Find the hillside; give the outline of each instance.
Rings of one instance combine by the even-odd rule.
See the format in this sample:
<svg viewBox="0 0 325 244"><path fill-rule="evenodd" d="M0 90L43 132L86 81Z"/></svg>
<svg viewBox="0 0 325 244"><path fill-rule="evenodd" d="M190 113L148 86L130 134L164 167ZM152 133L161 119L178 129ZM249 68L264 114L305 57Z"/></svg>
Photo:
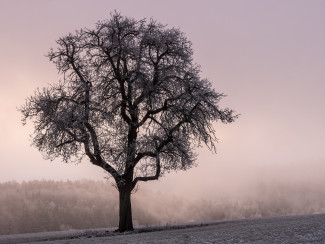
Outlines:
<svg viewBox="0 0 325 244"><path fill-rule="evenodd" d="M217 243L221 244L226 243L283 243L325 243L325 214L307 215L279 217L224 221L205 222L198 224L185 224L165 226L147 227L139 227L133 232L122 234L115 234L112 229L104 229L76 231L50 232L32 234L0 236L0 244L9 243L15 244L18 243L36 243L45 242L51 244L57 244L61 243L70 244L79 243L83 244L92 243L187 243Z"/></svg>

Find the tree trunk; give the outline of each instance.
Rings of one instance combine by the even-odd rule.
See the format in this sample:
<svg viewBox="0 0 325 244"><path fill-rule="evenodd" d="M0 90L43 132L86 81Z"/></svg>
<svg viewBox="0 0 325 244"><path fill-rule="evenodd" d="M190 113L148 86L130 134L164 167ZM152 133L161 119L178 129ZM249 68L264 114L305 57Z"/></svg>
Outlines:
<svg viewBox="0 0 325 244"><path fill-rule="evenodd" d="M123 188L119 189L119 226L118 231L121 232L130 231L134 230L133 225L132 219L131 200L131 191L128 189Z"/></svg>

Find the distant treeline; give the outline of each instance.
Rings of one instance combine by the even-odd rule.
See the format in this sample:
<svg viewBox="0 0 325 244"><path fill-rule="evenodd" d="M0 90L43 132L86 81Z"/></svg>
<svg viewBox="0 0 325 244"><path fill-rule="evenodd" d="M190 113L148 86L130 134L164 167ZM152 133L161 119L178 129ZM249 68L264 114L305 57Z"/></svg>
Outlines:
<svg viewBox="0 0 325 244"><path fill-rule="evenodd" d="M0 183L0 235L8 234L63 230L97 228L118 226L118 192L109 183L86 180L80 181L33 181L20 183L14 182ZM226 219L260 217L300 214L325 213L325 191L323 187L310 187L303 185L282 185L273 186L259 185L243 197L224 197L213 201L201 200L192 201L142 189L132 196L134 225L165 224L169 223Z"/></svg>

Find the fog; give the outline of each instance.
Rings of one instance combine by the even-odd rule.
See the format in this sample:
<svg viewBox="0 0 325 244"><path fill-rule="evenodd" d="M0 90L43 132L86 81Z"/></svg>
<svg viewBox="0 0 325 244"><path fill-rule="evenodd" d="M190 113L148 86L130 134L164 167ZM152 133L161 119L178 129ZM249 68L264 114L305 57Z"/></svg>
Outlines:
<svg viewBox="0 0 325 244"><path fill-rule="evenodd" d="M149 225L158 224L163 225L182 222L246 218L321 213L325 213L325 185L317 182L307 184L303 181L295 180L262 181L254 186L243 187L235 194L229 194L229 188L223 193L219 192L219 198L209 198L181 197L171 193L153 190L144 185L140 186L137 192L132 195L133 217L135 225ZM13 181L0 184L0 234L8 234L64 230L109 227L118 226L118 195L117 191L110 182L86 180L72 181L52 181L44 180L17 183ZM212 191L212 195L218 194Z"/></svg>

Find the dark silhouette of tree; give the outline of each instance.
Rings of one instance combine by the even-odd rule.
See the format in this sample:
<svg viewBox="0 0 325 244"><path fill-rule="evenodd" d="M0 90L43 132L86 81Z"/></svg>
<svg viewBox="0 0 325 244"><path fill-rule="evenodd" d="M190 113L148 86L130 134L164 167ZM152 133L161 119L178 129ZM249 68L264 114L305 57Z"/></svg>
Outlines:
<svg viewBox="0 0 325 244"><path fill-rule="evenodd" d="M233 122L236 117L232 110L219 108L218 103L224 95L214 91L209 80L200 78L200 67L193 62L191 43L179 29L169 28L153 20L136 20L122 16L115 12L109 20L98 22L95 29L82 29L57 40L58 48L49 52L48 58L55 63L59 73L63 74L63 81L42 90L37 90L34 95L28 98L25 105L19 108L23 115L23 123L30 118L34 123L33 144L49 159L60 157L65 161L80 160L86 155L92 163L102 168L112 176L119 192L120 209L119 232L133 230L130 193L139 181L156 180L166 172L177 170L186 170L195 165L196 155L194 149L195 145L206 144L211 150L215 150L216 137L213 122L220 120L225 123Z"/></svg>

